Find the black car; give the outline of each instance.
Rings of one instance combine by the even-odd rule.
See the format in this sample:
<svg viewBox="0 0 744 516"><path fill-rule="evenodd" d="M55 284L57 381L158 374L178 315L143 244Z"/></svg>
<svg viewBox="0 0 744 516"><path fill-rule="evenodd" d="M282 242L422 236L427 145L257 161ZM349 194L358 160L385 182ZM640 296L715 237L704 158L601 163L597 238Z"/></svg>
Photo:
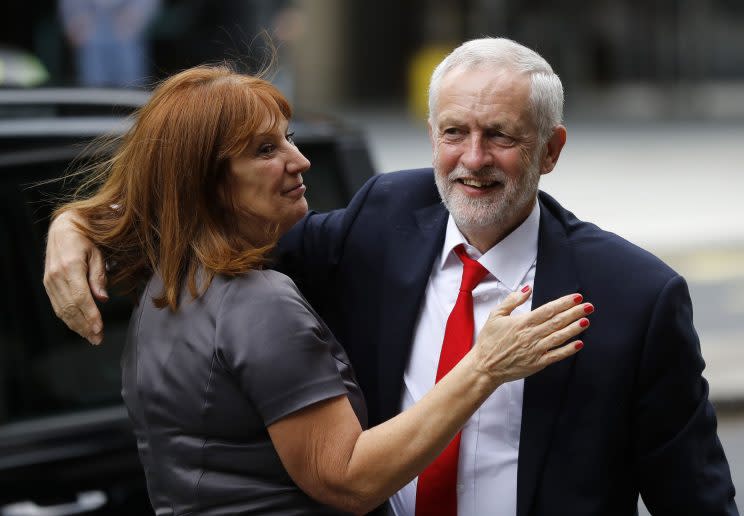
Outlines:
<svg viewBox="0 0 744 516"><path fill-rule="evenodd" d="M55 317L42 285L45 236L53 204L70 185L60 181L44 182L63 175L73 159L89 152L89 142L103 134L124 132L131 122L128 116L149 97L147 92L128 90L49 89L43 90L0 90L0 284L5 292L0 298L0 516L61 516L71 514L152 514L129 420L121 401L119 361L132 304L127 299L114 297L101 307L106 327L105 343L95 348L69 330ZM309 203L312 209L325 210L343 206L373 171L366 143L359 133L331 120L303 120L292 123L298 146L313 164L305 178Z"/></svg>

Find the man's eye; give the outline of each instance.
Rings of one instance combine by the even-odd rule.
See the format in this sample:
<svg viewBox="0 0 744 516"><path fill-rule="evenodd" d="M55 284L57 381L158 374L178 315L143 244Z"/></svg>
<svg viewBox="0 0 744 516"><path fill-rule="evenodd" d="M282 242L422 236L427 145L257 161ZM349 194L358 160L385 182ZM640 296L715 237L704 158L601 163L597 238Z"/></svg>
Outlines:
<svg viewBox="0 0 744 516"><path fill-rule="evenodd" d="M263 155L272 153L275 149L275 146L272 144L267 144L269 143L261 145L258 149L258 153Z"/></svg>
<svg viewBox="0 0 744 516"><path fill-rule="evenodd" d="M449 127L442 130L442 135L446 138L450 139L454 139L462 137L464 133L464 131L458 128L454 127Z"/></svg>
<svg viewBox="0 0 744 516"><path fill-rule="evenodd" d="M500 131L488 132L487 137L494 141L498 143L503 144L509 145L515 143L515 139L512 137Z"/></svg>

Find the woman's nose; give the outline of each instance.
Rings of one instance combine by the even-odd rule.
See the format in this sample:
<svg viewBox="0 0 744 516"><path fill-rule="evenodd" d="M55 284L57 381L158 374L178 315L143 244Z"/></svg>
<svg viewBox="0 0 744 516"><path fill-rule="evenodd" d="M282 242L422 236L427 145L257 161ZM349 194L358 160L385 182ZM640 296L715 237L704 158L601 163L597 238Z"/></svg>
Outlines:
<svg viewBox="0 0 744 516"><path fill-rule="evenodd" d="M302 173L306 171L310 168L310 161L296 148L294 148L294 152L287 164L287 171L293 174Z"/></svg>

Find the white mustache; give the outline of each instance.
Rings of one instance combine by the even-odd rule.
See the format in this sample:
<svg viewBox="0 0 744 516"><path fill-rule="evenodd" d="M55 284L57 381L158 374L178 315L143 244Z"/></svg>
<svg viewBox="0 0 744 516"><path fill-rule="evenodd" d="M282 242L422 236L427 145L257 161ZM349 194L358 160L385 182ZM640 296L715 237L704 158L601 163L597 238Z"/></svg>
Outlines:
<svg viewBox="0 0 744 516"><path fill-rule="evenodd" d="M449 174L447 178L449 182L454 182L460 179L476 179L485 182L495 182L506 183L506 175L499 169L492 167L486 167L475 171L466 169L466 168L460 165Z"/></svg>

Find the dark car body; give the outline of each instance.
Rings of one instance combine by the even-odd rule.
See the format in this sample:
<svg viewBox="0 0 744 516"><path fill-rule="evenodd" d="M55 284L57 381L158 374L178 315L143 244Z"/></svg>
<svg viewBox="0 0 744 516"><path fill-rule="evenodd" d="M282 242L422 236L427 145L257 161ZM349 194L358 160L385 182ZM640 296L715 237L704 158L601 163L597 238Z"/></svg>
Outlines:
<svg viewBox="0 0 744 516"><path fill-rule="evenodd" d="M121 401L119 361L131 308L130 300L115 297L101 306L106 328L105 344L94 348L68 329L54 315L42 284L45 237L53 205L70 186L62 181L45 182L63 175L74 157L86 154L90 141L103 134L122 133L132 123L128 116L149 97L146 92L121 90L0 90L0 279L5 292L0 298L0 516L61 516L69 514L152 514L129 420ZM325 210L343 206L373 171L365 141L359 133L331 120L308 120L292 122L296 143L313 164L305 178L308 200L312 209Z"/></svg>

